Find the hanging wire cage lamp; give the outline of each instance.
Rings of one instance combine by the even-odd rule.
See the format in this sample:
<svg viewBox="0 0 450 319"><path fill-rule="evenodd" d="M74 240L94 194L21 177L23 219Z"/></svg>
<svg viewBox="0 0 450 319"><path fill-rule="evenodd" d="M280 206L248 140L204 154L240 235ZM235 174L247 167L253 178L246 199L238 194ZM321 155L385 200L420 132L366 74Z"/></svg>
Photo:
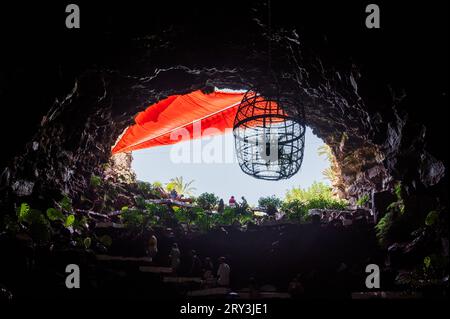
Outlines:
<svg viewBox="0 0 450 319"><path fill-rule="evenodd" d="M277 94L263 96L254 90L249 90L244 96L237 111L233 127L233 132L235 139L235 146L238 162L243 172L256 178L266 180L273 180L288 179L298 172L302 164L305 142L305 117L303 107L288 97Z"/></svg>

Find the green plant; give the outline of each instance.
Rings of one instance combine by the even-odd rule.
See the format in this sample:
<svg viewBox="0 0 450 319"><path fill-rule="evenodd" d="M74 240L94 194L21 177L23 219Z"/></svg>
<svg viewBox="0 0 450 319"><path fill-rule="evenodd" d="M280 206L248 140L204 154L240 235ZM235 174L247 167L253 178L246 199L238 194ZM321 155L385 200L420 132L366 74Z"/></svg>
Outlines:
<svg viewBox="0 0 450 319"><path fill-rule="evenodd" d="M394 187L394 192L397 198L397 200L402 200L403 187L402 186L401 182L398 182Z"/></svg>
<svg viewBox="0 0 450 319"><path fill-rule="evenodd" d="M141 209L144 209L145 208L147 204L145 198L143 196L139 195L137 196L135 196L135 200L136 206L137 207Z"/></svg>
<svg viewBox="0 0 450 319"><path fill-rule="evenodd" d="M153 181L152 187L155 188L162 188L163 186L163 184L159 181L155 181L154 183Z"/></svg>
<svg viewBox="0 0 450 319"><path fill-rule="evenodd" d="M222 214L218 214L217 221L218 224L223 225L231 225L237 216L235 208L230 207L226 207L225 206L224 211Z"/></svg>
<svg viewBox="0 0 450 319"><path fill-rule="evenodd" d="M85 249L89 249L90 248L92 243L92 239L90 237L86 237L85 239L84 237L83 244Z"/></svg>
<svg viewBox="0 0 450 319"><path fill-rule="evenodd" d="M49 241L51 236L51 229L49 221L41 211L36 209L32 209L28 203L22 203L19 207L17 211L17 217L18 223L22 224L24 228L28 230L33 240L39 243L44 243Z"/></svg>
<svg viewBox="0 0 450 319"><path fill-rule="evenodd" d="M48 208L46 212L46 214L50 221L60 221L64 222L66 218L63 213L59 210L55 208Z"/></svg>
<svg viewBox="0 0 450 319"><path fill-rule="evenodd" d="M91 175L90 182L91 187L95 188L99 187L102 183L102 181L101 177L95 175Z"/></svg>
<svg viewBox="0 0 450 319"><path fill-rule="evenodd" d="M293 188L287 192L281 209L287 214L288 219L305 221L309 218L308 211L311 209L331 209L342 210L346 208L348 204L347 201L339 199L333 196L331 187L328 186L320 182L314 182L309 188L305 189L297 188Z"/></svg>
<svg viewBox="0 0 450 319"><path fill-rule="evenodd" d="M334 155L332 150L331 147L326 144L322 144L317 150L319 156L325 156L330 165L329 167L323 170L322 175L332 183L334 184L338 182L339 181L340 171L339 166ZM344 136L343 134L343 139L345 139Z"/></svg>
<svg viewBox="0 0 450 319"><path fill-rule="evenodd" d="M195 217L194 223L199 229L200 231L205 232L209 231L211 229L213 220L207 213L203 212L200 212L196 214L196 219Z"/></svg>
<svg viewBox="0 0 450 319"><path fill-rule="evenodd" d="M427 215L425 219L425 225L427 226L431 226L435 224L438 221L439 217L439 212L437 211L430 211Z"/></svg>
<svg viewBox="0 0 450 319"><path fill-rule="evenodd" d="M408 227L407 219L404 215L405 211L405 207L404 202L402 196L402 188L401 183L397 183L394 189L394 193L396 194L397 200L393 202L388 206L386 210L386 214L381 218L375 227L376 233L377 238L381 246L386 247L389 243L393 241L404 233Z"/></svg>
<svg viewBox="0 0 450 319"><path fill-rule="evenodd" d="M169 191L175 190L179 195L191 196L193 193L195 189L196 188L192 187L193 180L192 180L188 182L184 182L183 177L176 177L171 179L169 183L166 185L166 189Z"/></svg>
<svg viewBox="0 0 450 319"><path fill-rule="evenodd" d="M305 202L307 202L313 199L322 199L331 201L332 200L336 200L332 193L332 188L325 184L321 182L313 182L310 187L305 189L301 188L293 188L287 191L285 197L285 201L299 200Z"/></svg>
<svg viewBox="0 0 450 319"><path fill-rule="evenodd" d="M64 211L69 212L73 210L72 203L72 201L66 194L60 201L58 204L60 208Z"/></svg>
<svg viewBox="0 0 450 319"><path fill-rule="evenodd" d="M67 216L67 217L64 223L65 228L66 227L69 227L73 225L75 221L75 217L74 215L71 215Z"/></svg>
<svg viewBox="0 0 450 319"><path fill-rule="evenodd" d="M376 236L381 246L386 247L388 243L389 235L391 229L394 222L393 213L391 212L387 212L378 222L375 226L376 234Z"/></svg>
<svg viewBox="0 0 450 319"><path fill-rule="evenodd" d="M124 207L121 211L121 215L120 216L122 221L125 225L127 227L134 228L138 228L142 226L144 222L144 211L137 209L128 209L128 207Z"/></svg>
<svg viewBox="0 0 450 319"><path fill-rule="evenodd" d="M200 207L206 210L212 210L217 204L219 200L219 198L213 193L208 193L206 192L201 194L197 197L196 202Z"/></svg>
<svg viewBox="0 0 450 319"><path fill-rule="evenodd" d="M237 219L241 225L244 225L248 223L253 221L253 216L250 214L239 214L237 217Z"/></svg>
<svg viewBox="0 0 450 319"><path fill-rule="evenodd" d="M359 198L358 199L356 202L356 205L361 207L366 205L368 203L369 199L370 199L368 194L365 194Z"/></svg>
<svg viewBox="0 0 450 319"><path fill-rule="evenodd" d="M112 245L112 238L108 235L104 235L99 238L98 237L98 241L104 245L104 246L109 247Z"/></svg>
<svg viewBox="0 0 450 319"><path fill-rule="evenodd" d="M281 207L282 203L281 199L280 199L273 195L274 196L270 196L264 197L259 198L258 203L259 206L265 208L268 214L272 214L276 213L279 208Z"/></svg>
<svg viewBox="0 0 450 319"><path fill-rule="evenodd" d="M145 194L148 194L152 192L153 188L154 188L152 184L147 182L141 181L137 181L137 184L138 190Z"/></svg>
<svg viewBox="0 0 450 319"><path fill-rule="evenodd" d="M179 223L184 223L188 224L191 223L192 219L192 216L188 209L183 207L173 207L174 214Z"/></svg>
<svg viewBox="0 0 450 319"><path fill-rule="evenodd" d="M287 216L288 220L305 221L308 217L308 206L303 202L299 200L295 199L288 202L283 202L281 209Z"/></svg>
<svg viewBox="0 0 450 319"><path fill-rule="evenodd" d="M25 221L28 217L30 213L31 210L29 205L26 203L22 203L19 208L18 211L18 221L20 222Z"/></svg>

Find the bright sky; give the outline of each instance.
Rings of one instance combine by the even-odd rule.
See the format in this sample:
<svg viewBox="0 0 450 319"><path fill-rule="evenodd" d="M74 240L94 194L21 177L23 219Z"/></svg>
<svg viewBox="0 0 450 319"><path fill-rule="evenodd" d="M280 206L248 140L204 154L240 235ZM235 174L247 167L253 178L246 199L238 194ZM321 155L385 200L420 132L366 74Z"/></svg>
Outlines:
<svg viewBox="0 0 450 319"><path fill-rule="evenodd" d="M322 171L330 165L325 156L318 156L318 147L324 144L322 140L315 136L307 127L305 139L305 149L303 163L299 172L290 179L277 181L266 181L257 179L243 173L240 168L234 155L234 139L232 134L228 133L224 135L192 142L188 141L174 145L157 147L132 152L133 158L132 167L136 173L139 180L150 182L160 181L164 184L174 177L182 176L185 181L194 180L193 187L195 187L194 195L198 195L204 192L213 192L227 203L230 196L234 195L238 201L243 195L250 204L256 205L260 197L275 195L280 198L284 198L286 191L295 186L304 188L308 187L315 181L329 182L323 177Z"/></svg>

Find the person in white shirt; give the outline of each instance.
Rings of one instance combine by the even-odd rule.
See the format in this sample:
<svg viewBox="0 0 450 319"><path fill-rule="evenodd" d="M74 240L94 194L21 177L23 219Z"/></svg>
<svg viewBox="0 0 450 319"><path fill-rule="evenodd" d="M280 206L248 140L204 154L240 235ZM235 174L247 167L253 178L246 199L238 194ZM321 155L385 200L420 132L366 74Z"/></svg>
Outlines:
<svg viewBox="0 0 450 319"><path fill-rule="evenodd" d="M230 267L225 261L225 257L220 257L219 260L219 265L217 273L218 279L217 283L218 283L219 286L223 286L225 287L229 286L230 276Z"/></svg>
<svg viewBox="0 0 450 319"><path fill-rule="evenodd" d="M157 243L157 239L155 235L152 235L149 240L148 244L148 248L147 253L151 258L154 258L156 255L158 251Z"/></svg>

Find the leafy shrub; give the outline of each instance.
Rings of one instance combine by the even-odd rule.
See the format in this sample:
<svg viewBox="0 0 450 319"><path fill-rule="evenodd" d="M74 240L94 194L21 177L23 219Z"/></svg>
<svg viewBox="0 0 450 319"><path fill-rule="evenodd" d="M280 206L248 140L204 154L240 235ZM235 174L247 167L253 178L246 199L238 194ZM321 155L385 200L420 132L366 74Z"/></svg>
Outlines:
<svg viewBox="0 0 450 319"><path fill-rule="evenodd" d="M307 205L303 202L299 200L294 200L287 202L283 202L281 209L287 216L288 220L304 221L307 219L308 215L308 209Z"/></svg>
<svg viewBox="0 0 450 319"><path fill-rule="evenodd" d="M198 227L200 231L205 232L209 231L212 228L213 224L213 220L211 216L210 216L206 213L202 211L203 212L198 212L196 215L196 219L194 220L194 224Z"/></svg>
<svg viewBox="0 0 450 319"><path fill-rule="evenodd" d="M152 187L155 188L162 188L163 186L163 184L159 181L155 181L154 183L153 181Z"/></svg>
<svg viewBox="0 0 450 319"><path fill-rule="evenodd" d="M267 212L269 215L274 214L275 214L282 204L282 201L274 195L272 196L263 197L259 198L258 203L259 206L265 208Z"/></svg>
<svg viewBox="0 0 450 319"><path fill-rule="evenodd" d="M389 237L390 231L394 222L393 213L391 212L387 212L379 221L375 226L376 234L378 240L381 246L386 247L388 244Z"/></svg>
<svg viewBox="0 0 450 319"><path fill-rule="evenodd" d="M175 217L178 221L180 223L184 223L188 224L191 223L192 219L192 215L189 211L189 210L183 207L173 207Z"/></svg>
<svg viewBox="0 0 450 319"><path fill-rule="evenodd" d="M406 218L404 218L405 207L404 202L402 198L402 187L400 183L397 183L395 187L395 192L397 200L393 202L388 206L386 210L386 214L381 218L375 227L376 233L377 238L381 246L386 247L398 237L401 237L402 234L407 227Z"/></svg>
<svg viewBox="0 0 450 319"><path fill-rule="evenodd" d="M297 188L293 188L286 193L285 201L283 202L282 209L287 215L288 219L303 221L309 219L308 212L311 209L333 209L342 210L346 208L348 204L345 200L338 199L333 196L331 187L330 187L323 183L319 182L314 182L309 188L305 189Z"/></svg>
<svg viewBox="0 0 450 319"><path fill-rule="evenodd" d="M148 194L152 193L152 192L154 188L152 184L148 182L140 181L138 181L136 182L138 190L144 194Z"/></svg>
<svg viewBox="0 0 450 319"><path fill-rule="evenodd" d="M438 221L439 217L439 212L435 211L430 211L427 215L425 219L425 225L427 226L431 226L435 224Z"/></svg>
<svg viewBox="0 0 450 319"><path fill-rule="evenodd" d="M217 219L217 223L221 225L231 225L237 217L237 214L235 208L229 207L225 207L223 213L218 215Z"/></svg>
<svg viewBox="0 0 450 319"><path fill-rule="evenodd" d="M369 195L367 194L365 194L359 198L358 199L356 202L356 205L361 207L366 205L367 204L369 200Z"/></svg>
<svg viewBox="0 0 450 319"><path fill-rule="evenodd" d="M161 205L150 204L146 204L146 208L144 209L123 207L121 211L122 211L120 216L122 221L127 228L131 228L137 231L142 232L147 229L148 229L153 225L157 224L159 220L161 220L166 213L167 215L167 208Z"/></svg>
<svg viewBox="0 0 450 319"><path fill-rule="evenodd" d="M90 248L92 243L92 239L90 237L86 237L85 239L84 237L83 244L85 248L85 249L89 249Z"/></svg>
<svg viewBox="0 0 450 319"><path fill-rule="evenodd" d="M95 188L99 187L102 183L102 181L101 177L94 175L92 175L90 179L90 183L91 187Z"/></svg>
<svg viewBox="0 0 450 319"><path fill-rule="evenodd" d="M305 189L299 188L293 188L287 191L285 197L285 201L299 200L305 202L306 202L312 199L320 198L329 199L333 199L332 191L331 187L321 182L314 182L310 187Z"/></svg>
<svg viewBox="0 0 450 319"><path fill-rule="evenodd" d="M102 243L104 246L109 247L112 245L112 238L108 235L104 235L102 236L98 239L100 243Z"/></svg>
<svg viewBox="0 0 450 319"><path fill-rule="evenodd" d="M56 220L62 221L64 222L66 218L63 213L59 210L54 208L48 208L46 212L47 217L52 221L58 221Z"/></svg>
<svg viewBox="0 0 450 319"><path fill-rule="evenodd" d="M72 204L72 200L66 195L65 195L58 204L59 207L64 211L69 212L73 210Z"/></svg>
<svg viewBox="0 0 450 319"><path fill-rule="evenodd" d="M211 210L218 204L219 198L213 193L209 193L205 192L205 193L200 194L196 200L196 202L199 206L205 210Z"/></svg>
<svg viewBox="0 0 450 319"><path fill-rule="evenodd" d="M195 190L195 189L192 185L194 181L192 180L188 182L184 182L184 181L183 177L175 177L170 180L170 181L166 186L167 191L171 192L169 191L175 190L179 195L192 196L192 195Z"/></svg>

